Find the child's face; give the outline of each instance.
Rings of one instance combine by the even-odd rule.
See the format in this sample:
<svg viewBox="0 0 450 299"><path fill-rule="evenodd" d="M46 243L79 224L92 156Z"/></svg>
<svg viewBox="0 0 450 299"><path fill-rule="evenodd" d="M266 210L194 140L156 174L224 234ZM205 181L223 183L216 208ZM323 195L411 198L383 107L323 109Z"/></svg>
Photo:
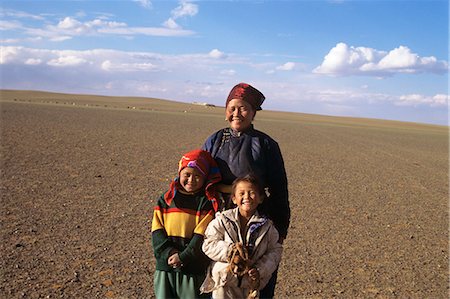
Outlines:
<svg viewBox="0 0 450 299"><path fill-rule="evenodd" d="M248 182L242 181L237 184L235 189L235 193L233 195L233 201L238 207L241 215L252 215L256 210L258 206L262 200L261 196L258 191L254 186L254 185Z"/></svg>
<svg viewBox="0 0 450 299"><path fill-rule="evenodd" d="M197 169L189 167L185 167L185 168L181 170L179 177L179 181L181 185L185 191L190 193L192 192L196 192L200 190L205 182L205 178L204 177Z"/></svg>

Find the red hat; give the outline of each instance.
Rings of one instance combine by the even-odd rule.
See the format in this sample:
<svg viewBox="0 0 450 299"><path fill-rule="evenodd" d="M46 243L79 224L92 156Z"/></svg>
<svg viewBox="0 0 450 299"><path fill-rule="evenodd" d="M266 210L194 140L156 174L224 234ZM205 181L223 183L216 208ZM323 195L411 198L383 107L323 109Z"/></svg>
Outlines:
<svg viewBox="0 0 450 299"><path fill-rule="evenodd" d="M247 102L256 110L262 110L261 106L265 99L265 96L258 90L250 85L246 83L240 83L235 85L230 92L226 101L226 107L231 99L239 99L243 100Z"/></svg>
<svg viewBox="0 0 450 299"><path fill-rule="evenodd" d="M189 167L197 169L205 178L205 194L211 202L216 212L218 209L218 194L216 191L215 184L221 181L222 178L217 164L208 151L201 150L197 149L189 152L183 155L179 162L178 172L178 176L171 183L169 189L164 196L166 202L169 206L176 193L178 188L180 188L179 181L179 174L184 167Z"/></svg>

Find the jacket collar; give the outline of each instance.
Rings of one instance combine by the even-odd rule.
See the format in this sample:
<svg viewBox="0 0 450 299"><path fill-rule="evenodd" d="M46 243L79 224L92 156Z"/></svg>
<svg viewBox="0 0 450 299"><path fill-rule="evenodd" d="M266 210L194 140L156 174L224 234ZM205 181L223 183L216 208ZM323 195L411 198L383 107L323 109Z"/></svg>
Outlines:
<svg viewBox="0 0 450 299"><path fill-rule="evenodd" d="M262 222L266 220L266 218L260 215L257 209L250 219L247 225L254 222ZM234 219L232 220L236 221L239 221L239 208L237 207L232 210L232 215Z"/></svg>
<svg viewBox="0 0 450 299"><path fill-rule="evenodd" d="M237 131L233 129L230 126L229 130L232 136L235 137L240 137L240 136L249 132L253 130L254 130L254 128L253 124L249 124L251 125L246 129L243 131Z"/></svg>

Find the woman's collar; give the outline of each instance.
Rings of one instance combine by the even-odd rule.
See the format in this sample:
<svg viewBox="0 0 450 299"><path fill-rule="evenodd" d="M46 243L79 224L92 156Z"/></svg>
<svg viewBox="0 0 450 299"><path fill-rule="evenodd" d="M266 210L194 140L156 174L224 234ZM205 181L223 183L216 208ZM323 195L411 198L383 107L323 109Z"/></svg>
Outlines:
<svg viewBox="0 0 450 299"><path fill-rule="evenodd" d="M245 130L241 131L234 130L234 129L230 127L230 129L229 127L232 136L235 137L240 137L241 135L254 129L253 124L250 124Z"/></svg>

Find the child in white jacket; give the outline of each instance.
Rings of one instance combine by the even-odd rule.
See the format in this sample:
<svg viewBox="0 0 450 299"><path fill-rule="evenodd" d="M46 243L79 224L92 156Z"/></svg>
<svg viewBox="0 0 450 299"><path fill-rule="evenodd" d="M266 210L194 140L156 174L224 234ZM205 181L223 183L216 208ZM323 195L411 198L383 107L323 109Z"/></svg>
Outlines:
<svg viewBox="0 0 450 299"><path fill-rule="evenodd" d="M211 221L205 232L205 237L202 249L207 256L213 261L209 267L207 276L201 288L202 292L207 293L212 292L212 298L246 298L256 287L256 293L265 286L280 262L282 253L282 245L278 242L279 235L271 220L264 216L259 214L257 210L258 205L263 201L265 193L256 177L250 175L235 180L232 186L232 201L238 207L216 214L216 218ZM241 243L247 251L249 259L248 263L249 267L243 276L236 275L231 272L229 266L230 262L229 258L230 252L236 243Z"/></svg>

